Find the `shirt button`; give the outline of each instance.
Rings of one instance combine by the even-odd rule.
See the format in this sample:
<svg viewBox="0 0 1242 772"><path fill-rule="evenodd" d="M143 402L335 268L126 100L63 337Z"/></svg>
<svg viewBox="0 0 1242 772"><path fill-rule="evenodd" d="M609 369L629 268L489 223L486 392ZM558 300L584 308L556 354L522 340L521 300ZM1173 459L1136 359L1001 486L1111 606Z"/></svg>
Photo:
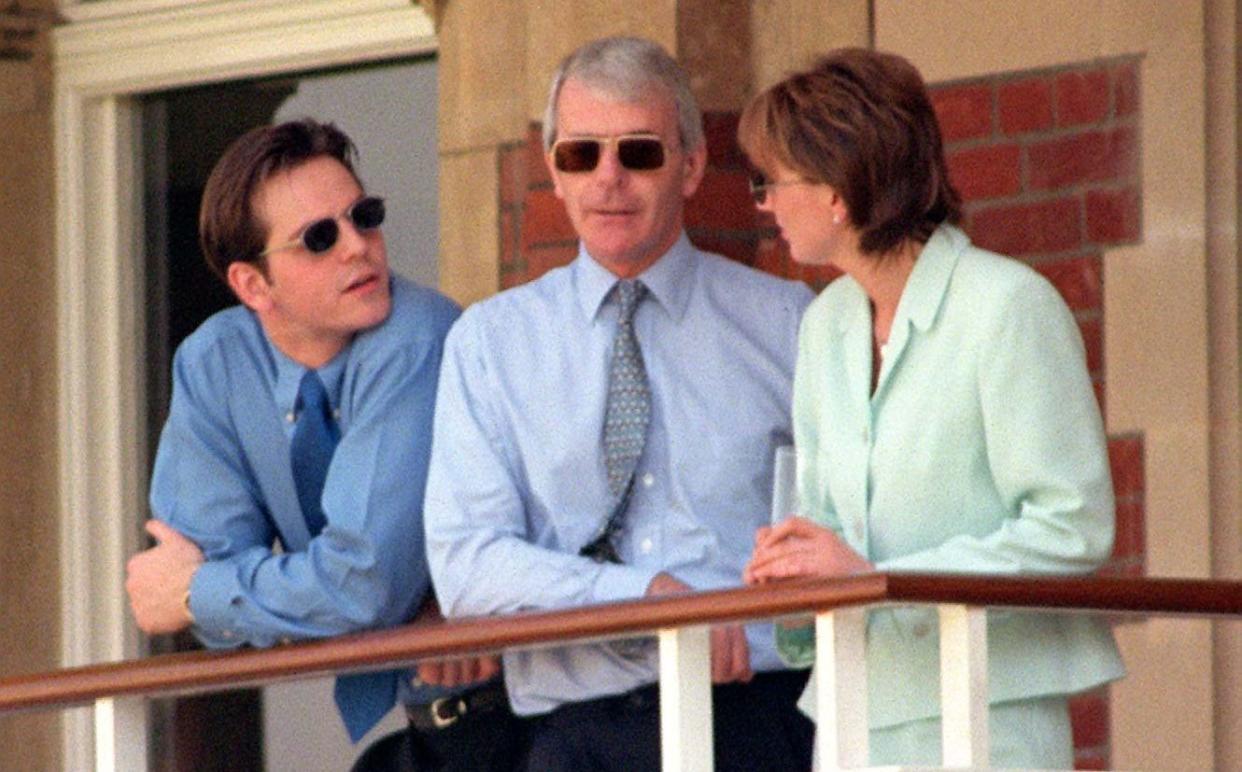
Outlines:
<svg viewBox="0 0 1242 772"><path fill-rule="evenodd" d="M649 472L644 474L642 478L642 483L645 487L649 488L653 486L654 482L654 475Z"/></svg>
<svg viewBox="0 0 1242 772"><path fill-rule="evenodd" d="M221 634L224 639L229 640L233 639L236 635L232 632L234 631L226 630L221 633Z"/></svg>
<svg viewBox="0 0 1242 772"><path fill-rule="evenodd" d="M855 522L853 531L857 541L861 543L864 537L864 530L863 526L861 522Z"/></svg>
<svg viewBox="0 0 1242 772"><path fill-rule="evenodd" d="M293 411L288 411L285 416L285 420L289 423L294 423L296 420L296 413Z"/></svg>
<svg viewBox="0 0 1242 772"><path fill-rule="evenodd" d="M918 638L924 638L930 633L931 629L929 624L925 622L918 622L913 629L913 634Z"/></svg>
<svg viewBox="0 0 1242 772"><path fill-rule="evenodd" d="M646 538L642 540L640 545L640 549L643 554L649 554L652 550L654 545L650 538Z"/></svg>
<svg viewBox="0 0 1242 772"><path fill-rule="evenodd" d="M870 433L868 428L863 428L861 435L861 439L864 444L868 443L870 438Z"/></svg>

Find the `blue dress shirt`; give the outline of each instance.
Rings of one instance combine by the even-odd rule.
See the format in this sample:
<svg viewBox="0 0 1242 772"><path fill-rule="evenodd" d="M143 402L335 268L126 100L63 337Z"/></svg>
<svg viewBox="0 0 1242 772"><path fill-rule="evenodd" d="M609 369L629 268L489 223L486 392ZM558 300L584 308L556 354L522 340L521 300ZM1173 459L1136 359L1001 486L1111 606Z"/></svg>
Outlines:
<svg viewBox="0 0 1242 772"><path fill-rule="evenodd" d="M654 575L664 570L698 590L737 586L757 528L769 521L773 449L792 440L790 405L798 319L813 296L804 285L769 276L694 248L683 234L669 252L639 277L650 291L633 319L650 382L653 412L618 550L623 564L599 564L577 554L606 520L613 498L608 492L602 442L609 359L617 322L617 303L607 294L617 279L583 251L572 264L469 308L448 336L441 379L426 503L428 555L442 608L451 616L562 608L642 597ZM505 678L514 710L523 715L544 713L563 703L623 692L656 680L655 658L625 659L603 644L505 653ZM780 669L769 625L754 625L747 630L754 670Z"/></svg>
<svg viewBox="0 0 1242 772"><path fill-rule="evenodd" d="M322 500L327 525L317 538L310 539L292 480L289 443L295 426L295 403L304 368L280 352L267 337L254 313L240 306L214 314L180 345L174 359L172 403L153 468L150 501L154 514L198 544L207 560L193 576L190 599L195 635L209 647L268 646L284 640L322 637L404 623L418 610L429 587L423 540L422 504L437 379L444 337L460 310L443 296L394 276L392 312L382 324L359 334L330 362L319 369L342 434L327 473ZM424 702L439 694L424 688L417 693L402 679L405 702Z"/></svg>

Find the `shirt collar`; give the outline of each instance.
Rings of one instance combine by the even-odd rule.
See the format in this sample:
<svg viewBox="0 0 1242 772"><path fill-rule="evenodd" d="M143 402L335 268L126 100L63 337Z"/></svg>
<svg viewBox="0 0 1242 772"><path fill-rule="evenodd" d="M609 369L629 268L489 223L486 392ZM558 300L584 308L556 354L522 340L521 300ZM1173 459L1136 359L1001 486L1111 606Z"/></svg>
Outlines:
<svg viewBox="0 0 1242 772"><path fill-rule="evenodd" d="M295 414L297 406L297 397L302 378L309 368L291 359L275 346L264 329L263 338L271 353L276 369L276 380L274 388L274 398L282 416L288 417ZM334 358L317 370L334 410L339 410L343 383L345 364L350 346L346 345Z"/></svg>
<svg viewBox="0 0 1242 772"><path fill-rule="evenodd" d="M668 251L636 278L647 287L648 293L674 320L680 320L685 314L693 286L696 250L683 231ZM586 250L580 242L578 257L571 266L578 303L585 319L594 320L619 277L602 267Z"/></svg>

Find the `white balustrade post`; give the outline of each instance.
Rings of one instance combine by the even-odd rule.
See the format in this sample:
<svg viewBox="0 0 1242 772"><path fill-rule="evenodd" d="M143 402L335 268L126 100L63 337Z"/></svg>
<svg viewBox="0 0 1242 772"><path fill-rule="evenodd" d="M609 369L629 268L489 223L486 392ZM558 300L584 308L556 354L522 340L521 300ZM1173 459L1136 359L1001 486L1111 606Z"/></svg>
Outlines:
<svg viewBox="0 0 1242 772"><path fill-rule="evenodd" d="M865 627L866 613L865 609L847 608L818 614L816 618L816 752L822 770L867 766L869 760L869 733L865 647Z"/></svg>
<svg viewBox="0 0 1242 772"><path fill-rule="evenodd" d="M989 765L990 744L988 720L987 627L985 608L946 604L939 606L943 763L947 767L983 768Z"/></svg>
<svg viewBox="0 0 1242 772"><path fill-rule="evenodd" d="M662 750L662 767L665 772L712 772L714 765L713 753L710 630L708 626L662 629L659 635L661 736Z"/></svg>
<svg viewBox="0 0 1242 772"><path fill-rule="evenodd" d="M147 738L146 703L144 699L136 697L98 699L94 711L95 735L95 769L99 772L145 772L147 768Z"/></svg>

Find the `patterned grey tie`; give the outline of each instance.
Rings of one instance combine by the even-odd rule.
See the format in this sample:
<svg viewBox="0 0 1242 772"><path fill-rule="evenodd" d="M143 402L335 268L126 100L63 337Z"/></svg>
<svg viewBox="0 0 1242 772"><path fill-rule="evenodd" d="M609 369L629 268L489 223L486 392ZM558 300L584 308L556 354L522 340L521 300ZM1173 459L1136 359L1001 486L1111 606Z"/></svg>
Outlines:
<svg viewBox="0 0 1242 772"><path fill-rule="evenodd" d="M580 550L580 554L601 562L621 562L615 548L614 537L620 530L622 517L628 505L636 468L643 451L651 410L651 400L642 354L633 328L633 317L638 305L646 294L646 287L639 281L618 281L613 290L619 303L618 325L611 358L603 437L604 457L610 491L616 500L609 516L595 537Z"/></svg>
<svg viewBox="0 0 1242 772"><path fill-rule="evenodd" d="M614 287L620 306L617 329L611 361L603 439L609 489L614 496L621 496L629 485L644 447L651 409L650 394L642 354L634 331L633 318L638 305L646 293L646 287L639 281L620 281Z"/></svg>

